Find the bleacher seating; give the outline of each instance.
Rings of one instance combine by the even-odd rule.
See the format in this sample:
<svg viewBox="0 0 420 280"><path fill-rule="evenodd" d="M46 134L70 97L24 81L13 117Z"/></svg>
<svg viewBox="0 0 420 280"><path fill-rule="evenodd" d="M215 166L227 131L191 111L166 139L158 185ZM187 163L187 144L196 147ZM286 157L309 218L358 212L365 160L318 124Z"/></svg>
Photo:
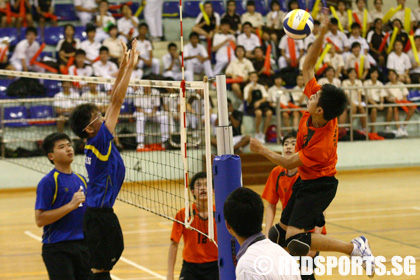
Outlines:
<svg viewBox="0 0 420 280"><path fill-rule="evenodd" d="M3 79L1 80L0 81L0 99L5 99L9 98L6 93L8 86L15 80L9 79Z"/></svg>
<svg viewBox="0 0 420 280"><path fill-rule="evenodd" d="M58 27L46 27L44 31L45 36L44 34L45 43L48 45L50 45L55 46L60 40L64 38L64 28L60 26L56 26Z"/></svg>
<svg viewBox="0 0 420 280"><path fill-rule="evenodd" d="M20 41L26 39L26 29L27 29L26 27L22 27L20 30L19 42ZM44 43L43 42L43 40L41 36L41 32L40 28L37 28L37 34L38 32L36 39L36 41L40 44Z"/></svg>
<svg viewBox="0 0 420 280"><path fill-rule="evenodd" d="M46 105L37 105L35 106L31 106L30 109L30 118L37 119L41 119L41 120L33 121L29 122L30 125L42 126L55 125L56 122L51 120L42 120L42 119L54 118L54 110L52 106Z"/></svg>
<svg viewBox="0 0 420 280"><path fill-rule="evenodd" d="M196 1L185 1L185 3L183 9L184 16L187 17L195 18L198 16L201 11L199 5L200 2Z"/></svg>
<svg viewBox="0 0 420 280"><path fill-rule="evenodd" d="M55 7L54 14L62 21L77 21L78 19L77 14L76 16L74 4L70 3L72 4L56 4Z"/></svg>
<svg viewBox="0 0 420 280"><path fill-rule="evenodd" d="M255 0L255 10L260 13L261 13L264 17L268 12L266 5L265 0Z"/></svg>
<svg viewBox="0 0 420 280"><path fill-rule="evenodd" d="M246 7L243 6L242 4L243 4L242 0L236 0L236 14L237 12L240 16L241 15L246 12Z"/></svg>
<svg viewBox="0 0 420 280"><path fill-rule="evenodd" d="M59 81L55 80L44 80L43 83L44 87L45 87L47 92L47 96L52 97L57 93L61 91L61 84Z"/></svg>
<svg viewBox="0 0 420 280"><path fill-rule="evenodd" d="M15 46L19 41L18 34L18 30L15 28L0 28L0 37L2 40L6 40L9 41L10 46Z"/></svg>
<svg viewBox="0 0 420 280"><path fill-rule="evenodd" d="M5 107L4 110L4 120L8 121L9 120L21 120L21 122L10 123L6 123L5 126L10 127L24 127L28 126L28 122L26 120L28 116L28 114L27 110L25 106L17 106L13 107Z"/></svg>
<svg viewBox="0 0 420 280"><path fill-rule="evenodd" d="M218 1L211 1L211 2L213 6L214 11L218 13L221 17L225 12L225 8L224 1L220 0L216 0Z"/></svg>
<svg viewBox="0 0 420 280"><path fill-rule="evenodd" d="M75 28L75 32L74 37L80 40L81 41L87 40L86 39L86 34L85 29L86 31L86 27L82 26L76 26Z"/></svg>
<svg viewBox="0 0 420 280"><path fill-rule="evenodd" d="M179 16L179 2L173 1L164 2L163 7L163 17L170 18L178 18Z"/></svg>

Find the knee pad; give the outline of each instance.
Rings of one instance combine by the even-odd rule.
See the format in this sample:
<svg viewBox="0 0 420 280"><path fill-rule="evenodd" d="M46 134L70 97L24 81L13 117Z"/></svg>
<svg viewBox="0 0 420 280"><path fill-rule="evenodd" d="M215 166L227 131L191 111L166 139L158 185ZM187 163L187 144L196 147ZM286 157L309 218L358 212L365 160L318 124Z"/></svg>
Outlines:
<svg viewBox="0 0 420 280"><path fill-rule="evenodd" d="M286 241L287 247L289 251L292 256L306 256L308 253L310 249L311 241L311 234L309 233L301 233L287 239Z"/></svg>
<svg viewBox="0 0 420 280"><path fill-rule="evenodd" d="M281 228L279 224L274 224L276 225L272 226L270 230L269 229L268 237L271 241L279 245L284 248L287 247L286 240L286 231Z"/></svg>
<svg viewBox="0 0 420 280"><path fill-rule="evenodd" d="M110 273L111 272L104 272L100 273L92 273L90 278L88 279L93 280L111 280Z"/></svg>

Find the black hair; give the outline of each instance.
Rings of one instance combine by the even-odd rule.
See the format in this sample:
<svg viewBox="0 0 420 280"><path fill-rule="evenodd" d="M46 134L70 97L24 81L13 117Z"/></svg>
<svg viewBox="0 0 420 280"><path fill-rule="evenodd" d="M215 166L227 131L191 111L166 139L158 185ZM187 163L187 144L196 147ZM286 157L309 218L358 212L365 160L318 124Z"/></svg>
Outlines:
<svg viewBox="0 0 420 280"><path fill-rule="evenodd" d="M99 111L98 107L95 104L91 103L87 103L78 106L71 112L69 120L70 126L72 131L79 137L83 139L87 138L88 137L88 133L82 130L86 128L86 126L91 122L92 114L95 112Z"/></svg>
<svg viewBox="0 0 420 280"><path fill-rule="evenodd" d="M419 39L420 37L420 35L417 35L413 38L415 39ZM419 1L420 1L420 0L419 0Z"/></svg>
<svg viewBox="0 0 420 280"><path fill-rule="evenodd" d="M109 32L113 29L117 29L118 30L117 26L113 24L108 27L108 32Z"/></svg>
<svg viewBox="0 0 420 280"><path fill-rule="evenodd" d="M388 76L390 73L394 73L397 77L397 79L399 75L398 74L394 69L388 69Z"/></svg>
<svg viewBox="0 0 420 280"><path fill-rule="evenodd" d="M281 7L281 6L278 0L273 0L270 5L270 9L273 10L273 5L276 4L280 7Z"/></svg>
<svg viewBox="0 0 420 280"><path fill-rule="evenodd" d="M42 143L42 149L46 156L47 156L47 158L49 153L53 153L54 146L57 141L63 140L67 140L71 143L72 142L70 138L67 134L63 133L53 133L44 138L44 139ZM53 161L49 159L49 160L53 165L54 163Z"/></svg>
<svg viewBox="0 0 420 280"><path fill-rule="evenodd" d="M142 27L146 27L148 30L149 27L147 23L143 22L138 25L138 29L140 29Z"/></svg>
<svg viewBox="0 0 420 280"><path fill-rule="evenodd" d="M203 6L209 4L213 7L212 3L209 1L205 1L203 4Z"/></svg>
<svg viewBox="0 0 420 280"><path fill-rule="evenodd" d="M103 51L105 51L109 53L109 51L108 47L104 46L101 46L99 50L99 54L100 53Z"/></svg>
<svg viewBox="0 0 420 280"><path fill-rule="evenodd" d="M352 22L351 28L352 30L356 28L361 29L361 27L359 23L355 22L353 24Z"/></svg>
<svg viewBox="0 0 420 280"><path fill-rule="evenodd" d="M27 33L31 33L35 34L36 37L38 34L38 32L36 28L34 27L28 27L26 30L25 35L29 34Z"/></svg>
<svg viewBox="0 0 420 280"><path fill-rule="evenodd" d="M383 3L383 1L381 0L374 0L374 3L372 4L376 4L377 2L381 2L382 5Z"/></svg>
<svg viewBox="0 0 420 280"><path fill-rule="evenodd" d="M258 78L258 73L255 71L251 71L253 72L249 72L248 76L251 76L253 74L257 75Z"/></svg>
<svg viewBox="0 0 420 280"><path fill-rule="evenodd" d="M262 226L264 211L264 206L261 197L254 191L245 187L240 187L233 191L227 198L224 204L224 216L227 223L239 237L247 238L262 231Z"/></svg>
<svg viewBox="0 0 420 280"><path fill-rule="evenodd" d="M349 102L347 96L343 90L331 84L326 84L322 86L322 90L318 101L318 105L322 108L324 112L323 117L325 120L329 121L341 115L347 107Z"/></svg>
<svg viewBox="0 0 420 280"><path fill-rule="evenodd" d="M170 44L169 42L167 49L168 47L168 51L171 47L173 47L177 48L177 45L175 43L171 42Z"/></svg>
<svg viewBox="0 0 420 280"><path fill-rule="evenodd" d="M75 32L75 28L74 25L70 24L65 24L67 25L63 25L65 26L63 27L65 31L68 27L69 27L73 29L74 33Z"/></svg>
<svg viewBox="0 0 420 280"><path fill-rule="evenodd" d="M291 11L291 5L294 4L294 3L298 5L298 9L299 7L299 2L296 0L290 0L288 4L288 11Z"/></svg>
<svg viewBox="0 0 420 280"><path fill-rule="evenodd" d="M242 28L246 26L247 25L248 25L252 28L253 27L252 23L251 23L247 21L248 22L246 22L242 24Z"/></svg>
<svg viewBox="0 0 420 280"><path fill-rule="evenodd" d="M82 49L77 49L75 52L75 56L80 55L86 55L86 52Z"/></svg>
<svg viewBox="0 0 420 280"><path fill-rule="evenodd" d="M220 23L220 25L225 25L223 24L230 25L230 23L228 19L227 18L223 18Z"/></svg>
<svg viewBox="0 0 420 280"><path fill-rule="evenodd" d="M291 138L295 138L296 140L297 136L297 132L295 130L291 130L293 131L285 135L282 141L282 146L284 146L286 141L287 140Z"/></svg>
<svg viewBox="0 0 420 280"><path fill-rule="evenodd" d="M196 181L200 179L204 179L207 178L207 173L205 172L199 172L195 174L192 178L190 182L189 188L190 186L191 191L193 191L194 187Z"/></svg>
<svg viewBox="0 0 420 280"><path fill-rule="evenodd" d="M333 25L338 25L338 20L334 17L330 19L330 23Z"/></svg>
<svg viewBox="0 0 420 280"><path fill-rule="evenodd" d="M89 22L86 26L86 28L85 32L87 33L92 32L96 32L96 28L95 25L94 25L90 23Z"/></svg>
<svg viewBox="0 0 420 280"><path fill-rule="evenodd" d="M101 0L100 3L104 2L108 4L110 3L106 0Z"/></svg>
<svg viewBox="0 0 420 280"><path fill-rule="evenodd" d="M227 100L228 104L232 104L232 102L230 98L227 98Z"/></svg>
<svg viewBox="0 0 420 280"><path fill-rule="evenodd" d="M370 78L372 77L370 77L372 73L377 72L379 76L380 72L380 71L377 67L373 66L369 69L368 76Z"/></svg>
<svg viewBox="0 0 420 280"><path fill-rule="evenodd" d="M228 6L230 3L234 3L236 6L236 1L234 0L228 0L227 3ZM420 1L420 0L419 0L419 1Z"/></svg>
<svg viewBox="0 0 420 280"><path fill-rule="evenodd" d="M199 34L196 32L191 32L189 36L189 39L193 38L191 37L195 37L199 38Z"/></svg>
<svg viewBox="0 0 420 280"><path fill-rule="evenodd" d="M314 20L313 24L316 25L321 25L321 22L318 20Z"/></svg>
<svg viewBox="0 0 420 280"><path fill-rule="evenodd" d="M374 27L377 23L378 22L383 20L380 18L376 18L374 21L374 25L373 23Z"/></svg>
<svg viewBox="0 0 420 280"><path fill-rule="evenodd" d="M237 56L237 53L238 49L242 49L246 54L246 51L244 47L245 46L239 45L238 45L235 50L235 56Z"/></svg>
<svg viewBox="0 0 420 280"><path fill-rule="evenodd" d="M352 50L357 47L361 48L361 44L358 42L353 42L351 46L351 50Z"/></svg>
<svg viewBox="0 0 420 280"><path fill-rule="evenodd" d="M358 4L361 0L356 0L355 3ZM365 5L366 3L366 1L364 0L362 1L365 1Z"/></svg>
<svg viewBox="0 0 420 280"><path fill-rule="evenodd" d="M253 52L255 53L255 50L260 49L264 54L263 48L260 46L258 46L254 48Z"/></svg>
<svg viewBox="0 0 420 280"><path fill-rule="evenodd" d="M395 22L399 22L402 28L403 26L403 24L401 20L397 18L392 21L392 26L394 23Z"/></svg>
<svg viewBox="0 0 420 280"><path fill-rule="evenodd" d="M347 8L347 4L345 0L339 0L337 3L337 7L338 5L338 4L343 3Z"/></svg>
<svg viewBox="0 0 420 280"><path fill-rule="evenodd" d="M326 73L330 70L333 70L335 73L335 69L332 67L330 66L325 69L325 73Z"/></svg>
<svg viewBox="0 0 420 280"><path fill-rule="evenodd" d="M357 72L355 68L353 67L352 67L348 69L347 72L349 74L354 71L354 73L355 71L357 75Z"/></svg>
<svg viewBox="0 0 420 280"><path fill-rule="evenodd" d="M394 41L394 46L395 48L395 43L399 42L400 43L401 43L403 47L404 45L404 44L402 40L398 39Z"/></svg>
<svg viewBox="0 0 420 280"><path fill-rule="evenodd" d="M251 0L249 2L248 0L246 4L247 8L249 6L254 6L255 8L255 1Z"/></svg>

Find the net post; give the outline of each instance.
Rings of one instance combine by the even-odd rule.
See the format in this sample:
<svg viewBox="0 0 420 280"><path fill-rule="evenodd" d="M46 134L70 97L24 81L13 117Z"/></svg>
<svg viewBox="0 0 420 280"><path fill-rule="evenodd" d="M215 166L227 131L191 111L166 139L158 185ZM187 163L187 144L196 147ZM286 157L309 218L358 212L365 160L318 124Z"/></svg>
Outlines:
<svg viewBox="0 0 420 280"><path fill-rule="evenodd" d="M229 118L227 102L226 83L226 77L223 75L216 75L218 106L218 126L216 130L217 134L217 146L218 154L213 161L213 169L215 192L216 210L216 214L215 218L217 227L218 249L219 254L218 258L219 272L219 276L220 280L228 280L235 279L236 254L239 249L239 245L233 236L228 232L225 223L223 209L224 203L231 192L242 186L241 160L239 156L234 155L232 133L232 128L229 124Z"/></svg>

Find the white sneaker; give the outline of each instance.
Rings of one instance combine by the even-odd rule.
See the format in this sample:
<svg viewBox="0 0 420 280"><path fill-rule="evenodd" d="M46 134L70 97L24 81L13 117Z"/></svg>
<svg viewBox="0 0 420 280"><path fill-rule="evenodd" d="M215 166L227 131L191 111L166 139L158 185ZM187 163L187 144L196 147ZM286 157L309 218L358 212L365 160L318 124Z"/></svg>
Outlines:
<svg viewBox="0 0 420 280"><path fill-rule="evenodd" d="M362 235L362 236L355 238L350 242L354 244L354 248L352 253L351 256L355 256L362 257L363 259L363 267L366 271L367 275L369 278L373 278L375 273L375 268L374 257L370 248L368 241L366 237ZM370 264L368 268L367 263L371 263Z"/></svg>
<svg viewBox="0 0 420 280"><path fill-rule="evenodd" d="M392 130L390 126L386 126L385 129L386 132L391 132Z"/></svg>
<svg viewBox="0 0 420 280"><path fill-rule="evenodd" d="M408 137L408 133L407 128L406 126L402 126L401 128L403 135L403 136Z"/></svg>
<svg viewBox="0 0 420 280"><path fill-rule="evenodd" d="M397 133L397 137L401 138L405 136L405 134L404 130L400 127L399 129L398 127Z"/></svg>

